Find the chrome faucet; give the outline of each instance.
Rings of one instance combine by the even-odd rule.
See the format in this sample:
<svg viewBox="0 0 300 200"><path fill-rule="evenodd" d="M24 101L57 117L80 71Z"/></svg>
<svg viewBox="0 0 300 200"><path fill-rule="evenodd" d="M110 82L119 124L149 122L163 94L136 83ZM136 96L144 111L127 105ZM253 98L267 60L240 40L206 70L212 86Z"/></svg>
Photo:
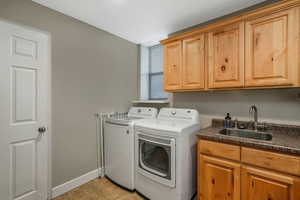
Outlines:
<svg viewBox="0 0 300 200"><path fill-rule="evenodd" d="M258 123L258 110L256 106L254 105L252 105L249 110L249 114L250 116L253 115L254 121L254 130L257 131Z"/></svg>

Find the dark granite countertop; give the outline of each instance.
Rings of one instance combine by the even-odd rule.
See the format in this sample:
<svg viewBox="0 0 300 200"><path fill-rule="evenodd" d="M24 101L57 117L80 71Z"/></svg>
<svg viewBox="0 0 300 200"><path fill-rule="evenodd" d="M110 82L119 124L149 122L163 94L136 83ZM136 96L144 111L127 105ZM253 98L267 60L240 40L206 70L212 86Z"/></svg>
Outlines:
<svg viewBox="0 0 300 200"><path fill-rule="evenodd" d="M239 137L233 136L228 136L219 134L219 131L223 129L223 120L217 120L213 119L212 126L204 129L201 129L198 135L199 139L204 139L214 141L226 143L239 145L247 147L257 148L258 149L269 150L283 153L292 154L300 156L300 126L281 125L277 124L267 124L269 130L267 131L273 134L273 137L271 141L266 141Z"/></svg>

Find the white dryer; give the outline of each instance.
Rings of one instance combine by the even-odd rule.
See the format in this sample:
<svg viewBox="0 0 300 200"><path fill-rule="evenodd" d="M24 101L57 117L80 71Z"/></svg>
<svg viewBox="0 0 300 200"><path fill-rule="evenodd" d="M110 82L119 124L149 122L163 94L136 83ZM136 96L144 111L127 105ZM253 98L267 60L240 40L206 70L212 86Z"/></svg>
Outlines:
<svg viewBox="0 0 300 200"><path fill-rule="evenodd" d="M156 118L157 114L157 109L148 107L132 107L127 114L115 114L105 120L104 127L104 155L105 175L111 180L117 184L129 190L135 190L134 183L134 125L136 121L146 118Z"/></svg>
<svg viewBox="0 0 300 200"><path fill-rule="evenodd" d="M196 148L197 138L196 134L200 130L199 115L197 111L192 109L184 109L164 108L159 111L157 119L146 119L137 121L135 125L135 153L136 177L135 182L137 191L152 200L164 200L168 199L177 200L189 200L196 194Z"/></svg>

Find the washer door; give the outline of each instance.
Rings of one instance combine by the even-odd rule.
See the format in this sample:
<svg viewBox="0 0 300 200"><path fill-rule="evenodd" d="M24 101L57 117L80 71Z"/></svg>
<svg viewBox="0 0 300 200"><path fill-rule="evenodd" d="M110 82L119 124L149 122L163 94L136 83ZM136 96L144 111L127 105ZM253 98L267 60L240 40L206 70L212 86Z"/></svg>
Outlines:
<svg viewBox="0 0 300 200"><path fill-rule="evenodd" d="M129 126L125 125L120 125L112 123L106 122L104 125L104 144L105 150L104 148L105 160L105 175L107 176L115 182L124 187L133 191L134 187L134 161L133 132Z"/></svg>
<svg viewBox="0 0 300 200"><path fill-rule="evenodd" d="M141 134L138 134L139 150L139 166L138 164L139 169L138 171L149 178L171 187L175 187L175 138L163 138Z"/></svg>

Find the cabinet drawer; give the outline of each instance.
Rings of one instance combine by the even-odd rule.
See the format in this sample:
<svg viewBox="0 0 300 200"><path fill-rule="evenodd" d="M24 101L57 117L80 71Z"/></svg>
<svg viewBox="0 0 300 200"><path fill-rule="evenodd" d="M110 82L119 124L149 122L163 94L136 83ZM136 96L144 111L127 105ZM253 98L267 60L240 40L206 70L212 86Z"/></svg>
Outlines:
<svg viewBox="0 0 300 200"><path fill-rule="evenodd" d="M270 152L243 147L242 146L241 155L241 159L243 163L246 163L262 167L279 171L291 174L300 176L300 157L286 155L284 154Z"/></svg>
<svg viewBox="0 0 300 200"><path fill-rule="evenodd" d="M199 146L198 148L200 153L202 153L208 155L220 157L238 161L240 161L240 147L238 146L226 144L215 142L204 140L200 140L198 144Z"/></svg>

